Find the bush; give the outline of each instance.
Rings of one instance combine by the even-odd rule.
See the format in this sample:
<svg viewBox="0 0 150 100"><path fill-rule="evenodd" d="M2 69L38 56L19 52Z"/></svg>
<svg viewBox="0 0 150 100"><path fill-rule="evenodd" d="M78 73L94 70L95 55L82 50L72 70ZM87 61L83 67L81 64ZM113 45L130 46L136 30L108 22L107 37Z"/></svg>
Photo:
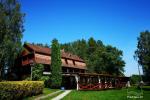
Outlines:
<svg viewBox="0 0 150 100"><path fill-rule="evenodd" d="M37 80L40 81L44 81L45 88L46 87L50 87L50 76L43 76L44 65L40 64L36 64L33 66L32 73L32 80L37 81ZM30 80L30 75L28 79L27 77L26 80Z"/></svg>
<svg viewBox="0 0 150 100"><path fill-rule="evenodd" d="M43 75L44 65L40 64L35 64L32 69L32 80L36 80L34 81L40 80L40 79Z"/></svg>
<svg viewBox="0 0 150 100"><path fill-rule="evenodd" d="M49 76L42 76L40 79L40 81L44 81L44 86L48 88L50 88L50 83L51 85L50 78Z"/></svg>
<svg viewBox="0 0 150 100"><path fill-rule="evenodd" d="M27 77L23 80L26 81L32 81L30 75L29 77Z"/></svg>
<svg viewBox="0 0 150 100"><path fill-rule="evenodd" d="M133 85L134 84L138 84L140 81L140 76L138 75L132 75L130 78L131 84Z"/></svg>
<svg viewBox="0 0 150 100"><path fill-rule="evenodd" d="M44 86L44 82L42 81L8 81L4 82L0 82L0 100L7 100L22 99L24 97L35 95L42 93L43 91Z"/></svg>

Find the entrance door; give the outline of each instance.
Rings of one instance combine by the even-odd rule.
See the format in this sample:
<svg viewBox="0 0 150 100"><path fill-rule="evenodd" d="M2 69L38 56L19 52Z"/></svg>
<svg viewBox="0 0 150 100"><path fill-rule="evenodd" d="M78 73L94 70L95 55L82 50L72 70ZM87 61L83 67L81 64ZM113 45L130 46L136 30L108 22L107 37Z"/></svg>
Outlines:
<svg viewBox="0 0 150 100"><path fill-rule="evenodd" d="M62 81L62 86L66 87L64 88L67 89L76 89L76 83L75 76L63 76Z"/></svg>

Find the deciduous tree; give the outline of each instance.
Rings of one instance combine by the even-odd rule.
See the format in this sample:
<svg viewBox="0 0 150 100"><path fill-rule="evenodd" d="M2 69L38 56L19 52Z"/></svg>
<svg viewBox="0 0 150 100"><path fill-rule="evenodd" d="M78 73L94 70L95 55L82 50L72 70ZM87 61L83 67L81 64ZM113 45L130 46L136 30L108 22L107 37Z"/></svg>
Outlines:
<svg viewBox="0 0 150 100"><path fill-rule="evenodd" d="M144 31L146 32L141 32L139 37L136 39L138 40L137 49L135 52L135 56L134 56L138 62L140 66L141 65L142 66L144 75L147 77L147 81L150 81L150 32L148 31Z"/></svg>
<svg viewBox="0 0 150 100"><path fill-rule="evenodd" d="M97 40L97 41L93 38L92 37L87 40L89 41L83 40L85 39L75 41L70 43L66 43L63 45L62 43L61 47L65 49L65 51L67 51L77 55L83 59L86 63L89 72L93 72L105 74L122 75L123 75L125 63L122 58L123 54L123 52L115 47L114 47L110 45L107 46L103 44L104 43L100 40Z"/></svg>
<svg viewBox="0 0 150 100"><path fill-rule="evenodd" d="M3 76L5 76L4 73L4 69L8 68L9 69L14 66L14 61L18 54L21 50L21 39L23 35L22 34L24 30L23 27L23 21L24 15L21 11L20 9L20 5L18 1L16 0L0 0L0 69L3 70Z"/></svg>

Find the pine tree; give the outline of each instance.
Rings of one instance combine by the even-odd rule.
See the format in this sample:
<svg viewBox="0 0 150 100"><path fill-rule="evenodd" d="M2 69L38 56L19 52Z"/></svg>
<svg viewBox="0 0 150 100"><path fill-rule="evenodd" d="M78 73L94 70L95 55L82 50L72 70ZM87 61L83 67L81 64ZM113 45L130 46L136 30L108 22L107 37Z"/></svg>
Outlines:
<svg viewBox="0 0 150 100"><path fill-rule="evenodd" d="M52 46L51 51L52 49L51 54L51 71L52 69L51 74L51 87L54 88L59 88L61 86L62 78L62 74L61 61L61 57L60 46L57 40L55 38L52 42Z"/></svg>

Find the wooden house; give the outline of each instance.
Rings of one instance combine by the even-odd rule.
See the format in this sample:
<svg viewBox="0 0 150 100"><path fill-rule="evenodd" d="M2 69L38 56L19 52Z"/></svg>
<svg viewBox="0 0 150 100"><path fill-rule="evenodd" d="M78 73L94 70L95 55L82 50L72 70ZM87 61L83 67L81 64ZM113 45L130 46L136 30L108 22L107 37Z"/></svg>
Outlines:
<svg viewBox="0 0 150 100"><path fill-rule="evenodd" d="M31 68L33 64L42 64L44 65L44 69L43 74L50 74L51 68L50 69L51 59L51 49L49 48L39 46L30 44L28 43L29 44L24 44L24 48L23 52L22 52L20 57L19 57L17 62L20 67L22 67L22 70L23 68L25 72L23 72L24 74L29 72L30 73ZM84 61L84 60L77 56L70 53L66 52L63 50L61 50L61 54L62 68L62 73L83 73L87 70L86 65ZM28 72L25 71L28 70Z"/></svg>
<svg viewBox="0 0 150 100"><path fill-rule="evenodd" d="M92 90L96 89L97 90L102 89L106 89L125 86L125 85L129 79L128 77L122 77L109 75L105 75L92 73L87 73L87 69L86 64L84 61L84 60L77 56L70 53L66 52L63 50L61 50L62 71L63 78L62 85L66 88L75 88L78 90ZM24 44L24 49L20 56L17 60L17 64L20 69L20 75L22 79L24 76L25 75L30 75L32 78L32 68L34 64L43 64L44 66L43 75L46 75L51 74L51 66L50 68L51 62L51 49L49 48L39 46L30 44Z"/></svg>

